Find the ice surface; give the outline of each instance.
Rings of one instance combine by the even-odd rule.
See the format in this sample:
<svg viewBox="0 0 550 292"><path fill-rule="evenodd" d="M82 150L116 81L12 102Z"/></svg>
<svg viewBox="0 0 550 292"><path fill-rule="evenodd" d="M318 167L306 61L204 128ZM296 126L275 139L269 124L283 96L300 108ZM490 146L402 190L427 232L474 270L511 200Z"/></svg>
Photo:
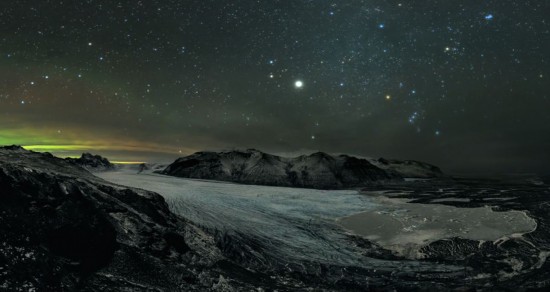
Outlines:
<svg viewBox="0 0 550 292"><path fill-rule="evenodd" d="M496 240L504 236L532 230L534 221L522 212L494 212L487 208L459 208L442 205L411 204L401 201L387 198L379 194L365 195L353 190L333 191L233 184L229 183L178 178L148 173L137 174L127 171L116 171L95 174L111 182L154 191L164 196L172 211L202 226L226 232L236 232L254 237L262 246L262 252L275 257L284 258L284 262L298 262L305 261L347 266L389 267L393 263L361 256L362 250L350 239L349 234L341 225L353 232L361 235L384 247L404 256L416 257L413 252L424 245L437 240L456 236L476 240ZM416 270L424 268L434 270L435 263L417 262ZM411 244L415 246L411 253Z"/></svg>
<svg viewBox="0 0 550 292"><path fill-rule="evenodd" d="M384 211L376 210L371 210L340 219L339 222L348 229L380 244L385 247L396 251L403 252L403 246L415 245L419 247L441 239L457 237L481 241L496 241L506 236L518 236L536 230L537 223L524 212L520 211L494 212L491 207L465 208L459 208L447 205L431 204L412 204L403 199L392 199L382 196L377 196L371 198L378 202L377 206L383 206ZM462 198L439 199L438 202L461 201ZM414 253L405 255L411 257L422 256Z"/></svg>
<svg viewBox="0 0 550 292"><path fill-rule="evenodd" d="M287 255L297 260L309 260L320 262L340 263L345 265L357 264L359 251L350 244L344 231L335 223L337 218L368 210L381 208L367 196L361 195L354 191L334 191L246 185L178 178L148 173L139 175L126 171L96 173L96 175L111 182L154 191L164 196L172 211L202 226L230 232L234 231L259 237L262 242L271 242L269 251L281 255Z"/></svg>

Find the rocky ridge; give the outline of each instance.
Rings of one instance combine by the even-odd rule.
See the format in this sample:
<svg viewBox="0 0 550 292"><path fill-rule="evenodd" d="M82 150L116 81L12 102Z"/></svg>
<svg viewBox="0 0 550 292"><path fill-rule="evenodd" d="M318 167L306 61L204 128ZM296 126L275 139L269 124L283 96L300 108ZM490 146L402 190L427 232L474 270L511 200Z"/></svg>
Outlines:
<svg viewBox="0 0 550 292"><path fill-rule="evenodd" d="M395 171L386 171L374 165L367 160L346 155L333 156L322 152L314 153L310 155L304 155L294 158L288 158L269 154L253 149L243 151L213 152L198 152L189 156L180 158L159 173L180 177L228 181L239 183L277 186L328 189L336 189L358 187L389 181L400 181L404 178Z"/></svg>
<svg viewBox="0 0 550 292"><path fill-rule="evenodd" d="M99 155L95 155L88 153L83 153L80 158L66 158L66 161L92 171L100 171L113 170L115 167L115 165L111 163L108 159L103 157Z"/></svg>

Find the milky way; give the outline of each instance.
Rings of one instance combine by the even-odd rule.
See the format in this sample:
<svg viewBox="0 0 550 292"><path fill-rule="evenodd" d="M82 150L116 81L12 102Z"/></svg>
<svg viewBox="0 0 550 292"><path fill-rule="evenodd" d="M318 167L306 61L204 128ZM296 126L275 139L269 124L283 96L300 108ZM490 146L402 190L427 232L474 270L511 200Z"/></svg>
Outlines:
<svg viewBox="0 0 550 292"><path fill-rule="evenodd" d="M431 162L451 171L549 171L550 128L549 71L550 46L549 1L297 1L172 1L80 1L14 0L0 3L0 144L21 144L33 149L51 151L60 155L74 155L85 150L102 153L117 160L146 160L170 159L202 149L255 148L271 152L291 154L317 150L366 156L415 159Z"/></svg>

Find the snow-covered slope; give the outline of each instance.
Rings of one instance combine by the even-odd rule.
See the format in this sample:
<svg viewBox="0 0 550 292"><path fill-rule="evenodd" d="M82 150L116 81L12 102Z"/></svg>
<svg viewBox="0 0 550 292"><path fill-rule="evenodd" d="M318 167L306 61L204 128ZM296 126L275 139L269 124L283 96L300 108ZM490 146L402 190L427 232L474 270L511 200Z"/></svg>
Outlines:
<svg viewBox="0 0 550 292"><path fill-rule="evenodd" d="M244 151L212 152L198 152L192 155L178 159L160 173L180 177L227 181L250 184L299 187L325 189L336 189L365 186L374 183L393 180L397 181L402 179L401 175L392 171L386 171L374 165L367 160L345 155L333 156L325 153L319 152L294 158L286 158L265 153L252 149Z"/></svg>

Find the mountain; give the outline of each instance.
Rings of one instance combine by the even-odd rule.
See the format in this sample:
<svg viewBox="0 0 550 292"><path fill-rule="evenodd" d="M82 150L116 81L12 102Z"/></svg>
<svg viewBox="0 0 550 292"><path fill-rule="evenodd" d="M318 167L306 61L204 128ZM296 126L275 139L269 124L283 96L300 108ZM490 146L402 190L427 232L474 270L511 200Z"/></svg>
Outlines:
<svg viewBox="0 0 550 292"><path fill-rule="evenodd" d="M213 152L199 152L186 157L180 158L159 173L179 177L227 181L248 184L327 189L335 189L365 186L386 181L399 181L403 179L399 173L382 169L372 164L368 160L345 155L334 156L321 152L314 153L310 155L304 155L294 158L287 158L269 154L253 149L243 151Z"/></svg>
<svg viewBox="0 0 550 292"><path fill-rule="evenodd" d="M142 164L130 166L132 167L130 168L137 169L138 172L146 172L144 173L152 172L156 172L164 170L167 166L167 164L151 163L142 163Z"/></svg>
<svg viewBox="0 0 550 292"><path fill-rule="evenodd" d="M396 173L404 177L409 178L434 178L443 177L444 175L440 168L436 166L427 163L411 160L398 160L381 158L374 160L368 160L372 163L378 167L387 171Z"/></svg>
<svg viewBox="0 0 550 292"><path fill-rule="evenodd" d="M217 289L221 291L244 290L255 290L253 272L242 275L237 272L243 270L226 259L219 247L215 237L182 218L170 212L164 199L156 193L117 185L102 180L69 160L57 158L48 153L38 153L25 150L18 146L0 147L0 290L6 291L200 291Z"/></svg>
<svg viewBox="0 0 550 292"><path fill-rule="evenodd" d="M83 153L80 158L74 159L76 158L66 158L67 161L71 163L82 167L89 170L98 171L112 170L115 169L115 165L111 163L108 159L103 157L99 155L93 155L89 153Z"/></svg>

